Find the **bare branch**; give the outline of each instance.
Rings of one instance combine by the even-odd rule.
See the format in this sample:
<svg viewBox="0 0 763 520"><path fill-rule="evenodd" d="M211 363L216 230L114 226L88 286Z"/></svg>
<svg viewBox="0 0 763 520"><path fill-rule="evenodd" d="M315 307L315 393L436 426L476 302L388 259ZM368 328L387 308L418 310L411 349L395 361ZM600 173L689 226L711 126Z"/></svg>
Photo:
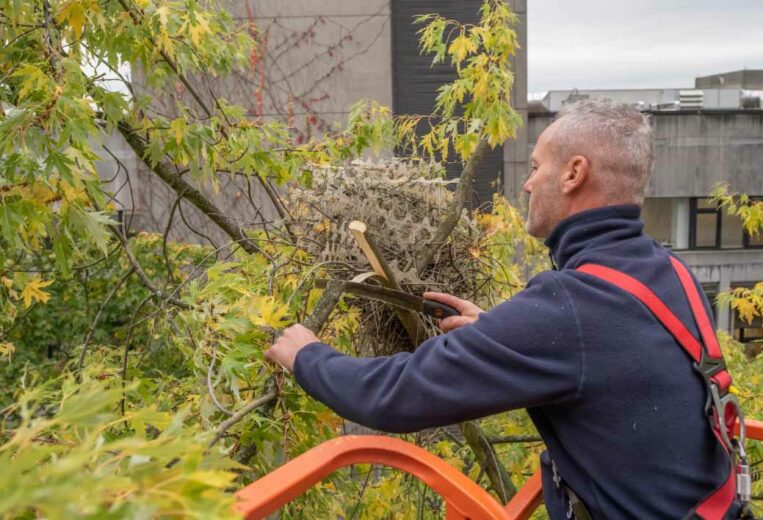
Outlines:
<svg viewBox="0 0 763 520"><path fill-rule="evenodd" d="M130 268L117 282L111 289L102 303L89 327L85 338L83 342L82 349L76 368L76 373L80 372L83 366L88 346L98 322L104 310L119 289L130 276L135 272L135 268Z"/></svg>
<svg viewBox="0 0 763 520"><path fill-rule="evenodd" d="M503 503L507 503L516 494L516 490L505 467L501 464L493 447L478 424L474 420L458 424L467 442L474 454L479 464L485 472L490 482L492 489L496 492Z"/></svg>
<svg viewBox="0 0 763 520"><path fill-rule="evenodd" d="M120 231L112 227L108 227L120 242L125 253L136 274L137 274L144 286L152 292L157 299L163 300L186 310L191 309L190 305L170 295L166 295L162 290L156 287L142 268L130 249L128 241Z"/></svg>
<svg viewBox="0 0 763 520"><path fill-rule="evenodd" d="M257 399L253 400L235 413L228 419L222 423L220 425L215 432L215 436L209 444L208 448L212 447L221 439L228 429L241 420L248 414L256 409L261 407L273 401L277 396L276 390L271 390L271 391Z"/></svg>
<svg viewBox="0 0 763 520"><path fill-rule="evenodd" d="M450 235L455 228L466 204L478 166L483 160L491 148L486 140L482 138L464 167L460 176L458 185L454 194L453 199L443 219L438 226L431 241L421 248L416 257L416 269L419 276L423 273L441 246L444 245Z"/></svg>
<svg viewBox="0 0 763 520"><path fill-rule="evenodd" d="M539 442L543 442L542 438L538 436L526 435L518 435L516 436L488 437L488 442L493 445L498 444L514 443Z"/></svg>

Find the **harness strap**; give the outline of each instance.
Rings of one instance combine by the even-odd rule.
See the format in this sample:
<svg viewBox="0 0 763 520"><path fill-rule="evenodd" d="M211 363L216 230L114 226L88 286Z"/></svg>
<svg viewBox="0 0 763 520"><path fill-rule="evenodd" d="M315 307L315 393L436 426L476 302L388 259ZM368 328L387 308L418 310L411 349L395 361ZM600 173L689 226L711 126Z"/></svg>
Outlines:
<svg viewBox="0 0 763 520"><path fill-rule="evenodd" d="M703 341L698 341L686 327L652 290L638 280L620 271L596 264L581 265L577 270L604 280L631 294L644 304L673 336L683 349L690 357L706 383L708 394L708 409L712 431L729 456L730 471L727 480L700 502L693 512L705 520L722 519L736 498L737 484L735 462L735 447L741 446L733 438L734 424L741 413L732 395L727 393L731 382L717 339L704 306L691 276L685 266L671 255L670 260L686 295Z"/></svg>

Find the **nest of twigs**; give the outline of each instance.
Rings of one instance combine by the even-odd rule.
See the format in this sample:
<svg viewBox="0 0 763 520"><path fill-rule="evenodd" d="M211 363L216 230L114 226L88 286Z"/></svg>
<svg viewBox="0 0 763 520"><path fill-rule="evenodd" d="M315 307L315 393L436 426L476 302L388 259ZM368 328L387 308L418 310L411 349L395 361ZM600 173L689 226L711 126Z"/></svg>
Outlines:
<svg viewBox="0 0 763 520"><path fill-rule="evenodd" d="M315 167L312 172L312 186L294 188L288 195L290 208L294 209L294 234L300 238L300 243L333 278L349 280L358 274L370 271L371 267L348 228L350 221L359 220L365 223L369 233L403 289L415 293L436 290L469 297L476 295L479 282L485 276L485 266L480 262L477 253L484 234L477 222L464 212L452 234L450 242L440 247L430 263L422 268L414 264L420 247L428 247L436 229L452 200L452 191L457 181L444 180L440 165L398 160L387 160L379 163L357 161L346 167ZM390 306L357 298L352 303L362 308L361 335L356 343L361 354L383 355L416 348ZM430 334L436 333L436 324L426 319L425 326Z"/></svg>

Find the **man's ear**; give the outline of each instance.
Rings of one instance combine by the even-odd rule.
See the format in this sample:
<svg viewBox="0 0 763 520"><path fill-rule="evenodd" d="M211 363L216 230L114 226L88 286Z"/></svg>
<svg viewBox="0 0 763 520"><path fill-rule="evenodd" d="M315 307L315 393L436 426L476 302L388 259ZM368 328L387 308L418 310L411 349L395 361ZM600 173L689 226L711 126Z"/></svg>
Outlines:
<svg viewBox="0 0 763 520"><path fill-rule="evenodd" d="M567 164L562 176L562 192L565 194L570 194L580 189L588 179L591 167L590 162L585 156L577 155L572 157Z"/></svg>

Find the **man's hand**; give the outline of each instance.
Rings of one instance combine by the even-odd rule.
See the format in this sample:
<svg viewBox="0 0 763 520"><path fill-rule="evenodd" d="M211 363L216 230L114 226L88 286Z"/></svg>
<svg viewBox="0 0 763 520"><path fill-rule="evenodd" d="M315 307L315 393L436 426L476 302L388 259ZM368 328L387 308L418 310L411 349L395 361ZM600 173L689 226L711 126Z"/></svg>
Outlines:
<svg viewBox="0 0 763 520"><path fill-rule="evenodd" d="M439 326L445 333L477 320L482 310L473 303L456 297L447 293L433 292L425 292L422 297L451 306L460 312L460 316L452 316L439 320Z"/></svg>
<svg viewBox="0 0 763 520"><path fill-rule="evenodd" d="M292 373L294 369L294 363L298 352L308 344L319 341L319 339L312 331L300 324L296 324L285 329L282 334L269 349L264 352L265 358L280 365Z"/></svg>

